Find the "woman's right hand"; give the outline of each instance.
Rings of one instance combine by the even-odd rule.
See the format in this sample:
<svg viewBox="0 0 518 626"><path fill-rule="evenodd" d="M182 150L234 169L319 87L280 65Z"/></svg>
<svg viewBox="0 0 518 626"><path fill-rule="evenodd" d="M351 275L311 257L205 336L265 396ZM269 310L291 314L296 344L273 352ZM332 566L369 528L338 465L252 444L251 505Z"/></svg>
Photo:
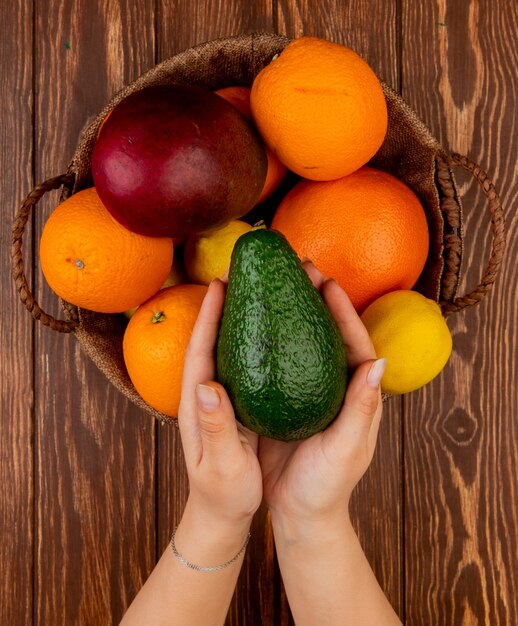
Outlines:
<svg viewBox="0 0 518 626"><path fill-rule="evenodd" d="M303 441L283 442L260 437L259 456L263 474L263 492L270 511L279 567L295 622L300 626L312 626L324 623L328 626L372 626L380 624L387 626L401 626L401 622L381 589L367 560L351 523L348 508L351 493L369 465L373 456L382 410L380 382L386 362L378 360L367 332L347 296L335 281L325 279L310 262L305 262L305 268L338 323L348 354L349 367L353 372L347 389L343 406L335 420L323 431Z"/></svg>
<svg viewBox="0 0 518 626"><path fill-rule="evenodd" d="M346 294L334 280L326 280L310 261L305 261L304 266L314 284L320 291L323 298L339 326L347 350L349 370L353 372L340 413L327 429L303 441L283 442L261 437L259 447L259 457L262 469L264 496L273 517L281 517L295 523L315 522L331 519L347 520L349 499L353 489L367 469L373 456L382 410L379 382L383 374L385 361L376 359L375 351L365 328Z"/></svg>

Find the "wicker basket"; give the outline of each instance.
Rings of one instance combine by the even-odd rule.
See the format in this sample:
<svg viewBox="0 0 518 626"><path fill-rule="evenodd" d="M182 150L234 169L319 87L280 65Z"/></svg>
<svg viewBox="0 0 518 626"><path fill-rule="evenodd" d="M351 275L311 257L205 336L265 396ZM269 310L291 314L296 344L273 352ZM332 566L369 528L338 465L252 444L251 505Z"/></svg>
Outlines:
<svg viewBox="0 0 518 626"><path fill-rule="evenodd" d="M389 126L385 142L370 164L393 174L408 184L417 194L425 207L430 233L430 253L424 270L415 289L440 303L444 316L479 302L486 295L500 268L505 245L503 210L493 184L482 169L465 157L446 152L406 103L389 86L383 85L389 112ZM150 85L179 83L199 85L211 89L232 85L250 86L255 76L290 40L284 37L268 34L253 34L215 40L192 48L161 63L119 92L102 110L83 132L67 173L48 180L34 188L23 203L15 216L13 227L12 262L13 276L22 301L35 319L59 332L74 332L82 348L116 387L134 403L163 422L175 421L151 408L137 393L128 376L122 354L122 340L126 322L123 316L95 313L60 300L66 320L58 320L44 312L36 302L29 288L24 271L22 252L22 238L31 210L48 190L62 188L61 199L93 184L91 173L91 155L99 127L107 114L122 99L132 92ZM470 171L481 187L488 201L493 237L490 258L479 285L467 295L457 297L464 241L461 206L452 172L456 165Z"/></svg>

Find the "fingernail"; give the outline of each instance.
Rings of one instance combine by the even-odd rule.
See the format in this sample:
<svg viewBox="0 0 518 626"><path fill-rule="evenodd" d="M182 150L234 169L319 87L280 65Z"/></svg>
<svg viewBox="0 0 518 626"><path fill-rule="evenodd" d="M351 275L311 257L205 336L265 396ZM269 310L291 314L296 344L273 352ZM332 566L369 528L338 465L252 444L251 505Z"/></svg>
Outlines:
<svg viewBox="0 0 518 626"><path fill-rule="evenodd" d="M380 358L375 361L372 365L368 373L367 378L367 384L373 388L377 388L380 384L382 378L386 368L387 358Z"/></svg>
<svg viewBox="0 0 518 626"><path fill-rule="evenodd" d="M309 262L312 263L311 259L309 257L305 256L301 258L301 263Z"/></svg>
<svg viewBox="0 0 518 626"><path fill-rule="evenodd" d="M196 392L197 402L201 409L208 412L213 411L219 407L220 403L220 398L219 394L216 389L210 386L202 384L197 384L195 392Z"/></svg>

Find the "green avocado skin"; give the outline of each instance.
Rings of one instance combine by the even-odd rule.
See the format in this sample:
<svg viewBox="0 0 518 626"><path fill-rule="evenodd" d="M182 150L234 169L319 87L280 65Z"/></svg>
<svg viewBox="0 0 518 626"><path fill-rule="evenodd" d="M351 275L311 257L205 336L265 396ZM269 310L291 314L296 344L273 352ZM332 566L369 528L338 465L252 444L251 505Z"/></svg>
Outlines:
<svg viewBox="0 0 518 626"><path fill-rule="evenodd" d="M229 279L217 347L217 374L219 382L226 388L238 418L245 426L258 434L285 441L306 438L324 429L337 415L343 402L347 381L347 362L345 348L338 326L304 269L298 257L283 235L275 230L255 229L241 236L234 247L229 272Z"/></svg>

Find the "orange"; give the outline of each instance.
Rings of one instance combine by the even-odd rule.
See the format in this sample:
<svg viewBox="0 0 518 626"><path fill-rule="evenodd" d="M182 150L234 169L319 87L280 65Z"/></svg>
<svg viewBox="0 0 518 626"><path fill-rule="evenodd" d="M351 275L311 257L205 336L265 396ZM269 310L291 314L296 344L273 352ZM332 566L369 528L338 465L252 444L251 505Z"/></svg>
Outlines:
<svg viewBox="0 0 518 626"><path fill-rule="evenodd" d="M426 215L418 198L408 186L390 174L365 166L353 174L334 181L300 181L287 195L278 208L271 226L283 233L299 256L310 258L324 275L334 278L348 294L353 304L360 312L379 296L395 290L410 289L420 276L428 255L429 239Z"/></svg>
<svg viewBox="0 0 518 626"><path fill-rule="evenodd" d="M74 194L56 208L45 223L40 242L40 258L42 271L50 287L63 299L82 308L104 313L119 313L140 304L157 292L169 273L173 257L173 243L171 238L159 238L143 236L129 231L115 220L101 202L96 190L92 187Z"/></svg>
<svg viewBox="0 0 518 626"><path fill-rule="evenodd" d="M248 121L252 121L252 115L250 107L250 89L242 86L230 86L215 91L215 93L226 100L236 108Z"/></svg>
<svg viewBox="0 0 518 626"><path fill-rule="evenodd" d="M197 285L176 285L162 290L139 307L127 325L123 340L123 354L129 376L140 396L152 407L170 417L177 417L181 393L181 386L185 352L204 297L208 287Z"/></svg>
<svg viewBox="0 0 518 626"><path fill-rule="evenodd" d="M271 195L278 187L284 178L287 172L287 168L275 155L272 151L265 147L267 159L267 173L263 189L257 203L259 204ZM214 93L225 99L241 112L241 113L249 122L253 123L253 119L250 104L250 89L245 87L237 86L233 86L218 90Z"/></svg>
<svg viewBox="0 0 518 626"><path fill-rule="evenodd" d="M267 159L267 173L263 189L257 203L258 204L267 199L280 185L287 173L287 169L285 165L283 165L276 155L267 148L265 148Z"/></svg>
<svg viewBox="0 0 518 626"><path fill-rule="evenodd" d="M109 116L110 116L112 111L110 111L104 118L100 126L99 127L97 134L97 138L99 137L102 129Z"/></svg>
<svg viewBox="0 0 518 626"><path fill-rule="evenodd" d="M341 45L313 37L301 37L290 44L256 76L251 89L251 108L256 125L267 147L291 170L302 177L314 180L333 180L349 174L368 162L380 148L386 134L388 118L385 97L379 80L368 64L352 50Z"/></svg>

